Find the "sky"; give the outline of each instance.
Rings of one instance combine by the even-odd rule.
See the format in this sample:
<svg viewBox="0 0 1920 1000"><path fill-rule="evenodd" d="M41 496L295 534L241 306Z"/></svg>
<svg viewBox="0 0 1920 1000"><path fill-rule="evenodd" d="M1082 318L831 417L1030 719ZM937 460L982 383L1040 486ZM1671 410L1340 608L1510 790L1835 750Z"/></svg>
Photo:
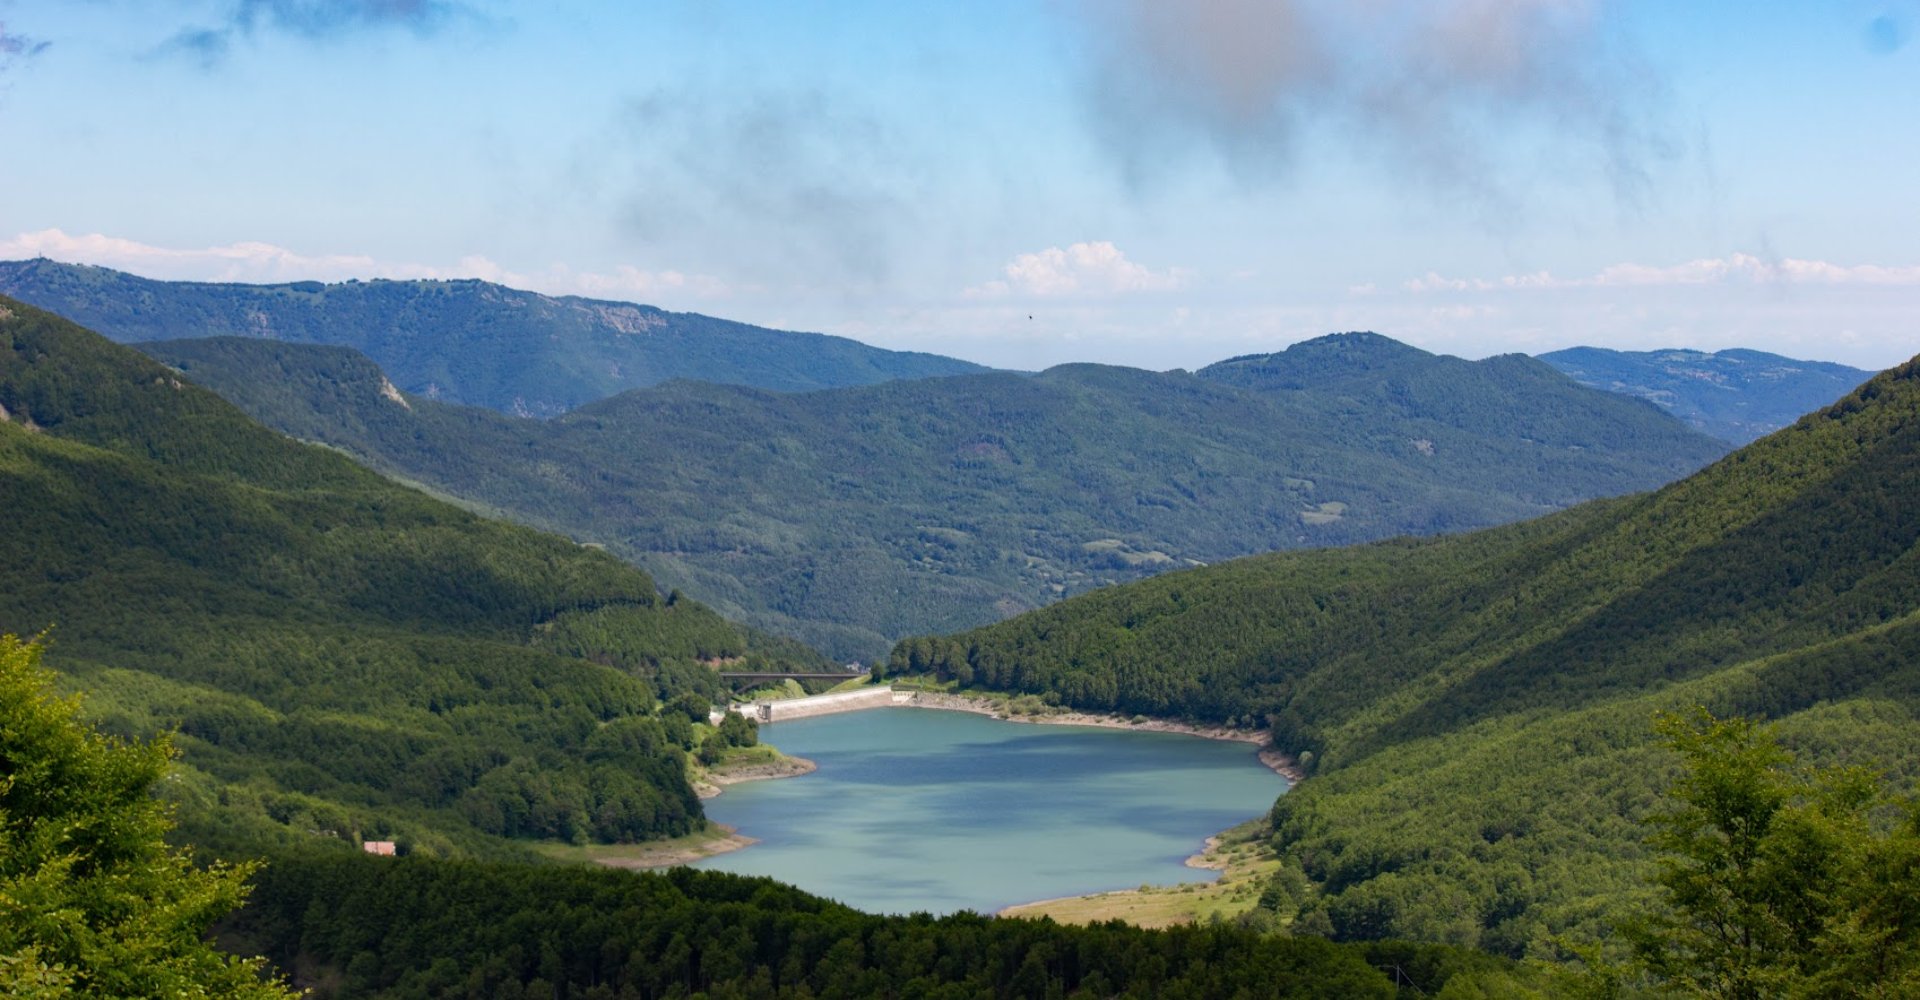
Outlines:
<svg viewBox="0 0 1920 1000"><path fill-rule="evenodd" d="M1075 360L1186 369L1336 331L1370 329L1429 350L1471 357L1592 345L1629 349L1746 347L1879 369L1920 353L1920 0L969 0L965 3L508 0L0 0L0 260L43 255L172 279L261 281L476 277L546 292L625 300L1028 369Z"/></svg>

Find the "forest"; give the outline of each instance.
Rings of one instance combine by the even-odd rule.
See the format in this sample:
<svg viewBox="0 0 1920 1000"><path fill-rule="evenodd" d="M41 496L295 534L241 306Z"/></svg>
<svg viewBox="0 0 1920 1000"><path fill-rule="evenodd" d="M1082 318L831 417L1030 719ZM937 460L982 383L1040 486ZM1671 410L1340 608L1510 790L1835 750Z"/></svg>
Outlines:
<svg viewBox="0 0 1920 1000"><path fill-rule="evenodd" d="M1793 976L1842 997L1834 968L1911 970L1908 819L1920 753L1920 515L1920 361L1883 374L1835 405L1666 488L1471 534L1266 556L1175 572L1077 597L974 632L901 641L887 668L1089 708L1265 728L1310 774L1270 814L1282 867L1243 923L1156 933L1118 927L859 914L764 881L691 873L660 876L526 864L525 838L621 842L691 832L705 822L687 779L694 758L754 739L743 719L706 727L714 659L821 666L804 646L738 626L595 547L481 518L262 427L172 370L29 306L0 299L0 500L17 528L0 536L0 630L33 637L61 690L84 693L84 716L122 740L169 732L166 769L147 756L129 774L160 792L141 826L219 859L267 858L249 904L217 926L218 940L344 996L625 995L1228 995L1252 982L1273 995L1393 995L1402 975L1439 996L1558 994L1623 973L1649 990L1731 961L1755 984ZM1721 894L1701 803L1703 734L1661 722L1702 708L1719 717L1771 719L1782 757L1751 741L1748 800L1768 804L1759 852L1822 849L1830 867L1775 866L1793 894L1747 885L1776 945L1764 954L1716 955L1688 918ZM226 875L178 929L239 901ZM360 839L396 839L406 858L366 858L353 850ZM1773 777L1798 758L1823 778ZM1819 895L1827 909L1786 906Z"/></svg>
<svg viewBox="0 0 1920 1000"><path fill-rule="evenodd" d="M34 780L0 782L0 993L27 1000L77 996L198 996L268 1000L285 996L582 998L677 997L1428 997L1533 1000L1544 997L1900 997L1920 986L1920 796L1892 796L1863 768L1800 767L1770 729L1698 710L1658 717L1656 727L1682 769L1647 822L1659 900L1616 926L1629 951L1581 950L1578 963L1514 962L1460 947L1387 941L1335 944L1312 932L1278 935L1222 922L1149 931L1115 921L1083 927L961 913L946 917L866 915L771 881L681 868L659 873L367 855L317 839L260 863L202 865L165 841L173 810L151 792L165 779L175 750L167 736L132 742L103 736L78 714L78 700L50 697L41 644L0 636L0 760Z"/></svg>
<svg viewBox="0 0 1920 1000"><path fill-rule="evenodd" d="M143 344L141 348L286 434L335 445L380 470L522 521L598 543L734 619L804 640L842 661L883 659L895 638L978 626L1095 587L1249 553L1464 530L1539 515L1582 500L1660 485L1694 470L1727 450L1641 401L1583 388L1532 359L1514 356L1471 362L1429 354L1372 333L1322 337L1277 354L1226 361L1191 374L1072 364L1035 375L985 373L793 394L684 381L621 394L543 421L389 395L380 368L344 349L233 337Z"/></svg>
<svg viewBox="0 0 1920 1000"><path fill-rule="evenodd" d="M705 823L685 772L697 727L674 726L658 706L686 695L706 704L725 697L706 660L737 657L818 668L825 662L801 645L740 628L688 598L660 594L646 574L569 540L484 519L381 478L334 452L285 439L143 356L23 304L0 301L0 506L9 516L0 538L0 632L46 636L49 663L113 732L129 735L175 730L184 759L167 793L181 803L184 835L207 849L230 854L320 836L341 840L388 839L424 854L522 856L517 837L625 842L688 833Z"/></svg>
<svg viewBox="0 0 1920 1000"><path fill-rule="evenodd" d="M1835 405L1658 492L1582 506L1532 522L1441 540L1398 540L1336 551L1276 554L1180 572L1093 593L974 632L906 639L893 650L889 670L1045 697L1085 710L1191 718L1266 730L1312 777L1274 805L1275 844L1287 864L1268 901L1276 918L1347 941L1399 937L1472 945L1511 955L1561 955L1563 939L1601 938L1622 912L1644 903L1648 853L1640 829L1671 770L1650 727L1656 713L1703 705L1717 713L1778 720L1787 745L1821 763L1876 763L1902 784L1920 777L1920 547L1920 362L1880 375Z"/></svg>

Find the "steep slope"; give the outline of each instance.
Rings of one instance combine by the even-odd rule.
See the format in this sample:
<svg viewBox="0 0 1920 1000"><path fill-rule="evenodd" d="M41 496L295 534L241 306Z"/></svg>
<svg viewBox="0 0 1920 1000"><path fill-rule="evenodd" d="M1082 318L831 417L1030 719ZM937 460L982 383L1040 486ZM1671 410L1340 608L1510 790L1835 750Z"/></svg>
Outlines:
<svg viewBox="0 0 1920 1000"><path fill-rule="evenodd" d="M990 373L789 395L683 381L623 394L544 423L442 406L389 391L374 365L336 350L232 339L142 345L275 427L347 449L386 471L527 521L597 541L728 614L802 638L842 657L881 657L897 636L978 625L1094 586L1249 553L1472 528L1537 515L1582 500L1656 485L1695 469L1725 450L1646 404L1585 389L1524 358L1472 364L1412 350L1404 377L1418 395L1373 388L1358 368L1331 389L1245 390L1217 378L1090 365L1062 366L1036 376ZM1501 414L1471 423L1448 408ZM1455 379L1472 398L1448 396ZM1558 411L1580 418L1553 427ZM1367 394L1396 394L1391 406Z"/></svg>
<svg viewBox="0 0 1920 1000"><path fill-rule="evenodd" d="M406 392L512 413L548 416L624 390L681 378L795 391L980 371L982 366L929 354L881 350L841 337L771 330L690 313L676 313L629 303L543 295L479 281L387 281L258 285L155 281L108 269L40 260L0 262L0 292L52 311L123 342L224 335L350 346L375 359Z"/></svg>
<svg viewBox="0 0 1920 1000"><path fill-rule="evenodd" d="M973 633L901 643L894 669L931 671L983 686L1048 694L1076 707L1269 725L1279 746L1298 751L1314 775L1275 806L1279 844L1309 890L1281 880L1269 903L1299 913L1300 925L1347 938L1415 936L1520 953L1550 951L1549 934L1572 929L1595 934L1633 902L1643 869L1641 821L1669 762L1652 748L1651 714L1695 705L1783 720L1788 740L1813 759L1868 761L1920 772L1920 361L1880 375L1840 402L1669 487L1642 496L1597 502L1535 521L1452 538L1258 557L1095 592Z"/></svg>
<svg viewBox="0 0 1920 1000"><path fill-rule="evenodd" d="M1725 350L1711 353L1689 350L1630 352L1588 347L1578 347L1539 355L1539 360L1590 387L1644 398L1659 405L1701 431L1736 444L1745 444L1786 426L1864 382L1873 373L1838 364L1798 360L1752 350Z"/></svg>
<svg viewBox="0 0 1920 1000"><path fill-rule="evenodd" d="M700 658L747 655L758 640L693 602L661 599L648 576L608 556L532 530L488 521L394 484L329 451L290 441L138 353L14 300L0 299L0 575L0 631L26 635L52 627L48 664L88 695L89 711L125 734L178 726L186 770L177 784L191 839L244 850L268 840L387 835L423 851L496 853L508 848L496 837L530 835L630 840L685 832L702 821L684 774L684 755L656 715L656 700L681 691L718 692Z"/></svg>

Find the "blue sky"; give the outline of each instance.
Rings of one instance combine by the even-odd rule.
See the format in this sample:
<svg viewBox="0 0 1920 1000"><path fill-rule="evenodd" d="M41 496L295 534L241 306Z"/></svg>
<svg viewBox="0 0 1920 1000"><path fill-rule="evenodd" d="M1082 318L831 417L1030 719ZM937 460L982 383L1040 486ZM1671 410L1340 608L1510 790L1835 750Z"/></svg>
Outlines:
<svg viewBox="0 0 1920 1000"><path fill-rule="evenodd" d="M1920 44L1920 0L1617 2L1595 0L973 0L964 4L346 0L0 0L0 259L41 254L170 278L268 280L475 276L555 293L594 294L1027 368L1074 360L1185 368L1338 330L1370 328L1429 349L1472 357L1589 344L1626 348L1747 346L1878 369L1920 353Z"/></svg>

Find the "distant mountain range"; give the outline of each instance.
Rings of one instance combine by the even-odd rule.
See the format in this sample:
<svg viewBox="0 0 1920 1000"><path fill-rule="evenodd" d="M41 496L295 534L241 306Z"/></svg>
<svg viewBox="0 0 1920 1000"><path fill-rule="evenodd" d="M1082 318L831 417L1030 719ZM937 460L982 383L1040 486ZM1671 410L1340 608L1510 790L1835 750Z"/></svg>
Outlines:
<svg viewBox="0 0 1920 1000"><path fill-rule="evenodd" d="M52 311L123 343L222 335L350 346L376 361L401 389L421 396L523 415L550 416L625 390L681 378L783 391L798 391L983 371L983 366L931 354L889 351L840 337L772 330L691 313L677 313L629 303L544 295L475 280L310 282L270 285L158 281L104 268L35 259L0 263L0 293Z"/></svg>
<svg viewBox="0 0 1920 1000"><path fill-rule="evenodd" d="M1283 864L1259 904L1300 932L1350 939L1440 940L1515 955L1558 956L1558 934L1597 940L1649 905L1648 821L1678 765L1652 733L1656 711L1768 719L1806 761L1887 768L1890 787L1910 790L1920 775L1920 358L1873 378L1835 403L1681 481L1649 494L1599 501L1525 523L1457 536L1247 558L1103 589L977 631L903 641L892 667L1007 691L1052 695L1074 709L1271 727L1277 746L1297 753L1311 776L1280 799L1271 813Z"/></svg>
<svg viewBox="0 0 1920 1000"><path fill-rule="evenodd" d="M1649 399L1705 433L1741 445L1782 428L1857 387L1874 373L1834 363L1797 360L1758 351L1734 349L1711 353L1681 349L1631 352L1589 347L1578 347L1539 355L1540 359L1587 386Z"/></svg>
<svg viewBox="0 0 1920 1000"><path fill-rule="evenodd" d="M379 364L400 391L520 416L550 417L620 392L685 379L790 392L987 371L981 365L926 353L888 351L836 336L782 331L631 303L539 294L476 280L304 282L271 285L160 281L99 267L37 259L0 263L0 292L67 317L123 343L217 336L232 336L352 347ZM1839 397L1871 374L1845 366L1742 350L1626 352L1581 347L1540 355L1540 359L1590 387L1649 399L1703 432L1735 444L1747 443ZM1302 380L1326 373L1293 372Z"/></svg>
<svg viewBox="0 0 1920 1000"><path fill-rule="evenodd" d="M685 381L620 394L543 422L453 406L398 391L370 361L347 349L232 338L143 344L144 350L284 432L340 447L384 471L480 507L605 546L728 615L803 639L841 658L882 656L898 636L984 624L1096 586L1249 553L1455 531L1536 516L1586 499L1656 486L1698 468L1727 449L1643 401L1587 389L1523 355L1472 362L1429 354L1373 334L1341 334L1187 373L1070 364L1036 375L985 373L793 394Z"/></svg>

